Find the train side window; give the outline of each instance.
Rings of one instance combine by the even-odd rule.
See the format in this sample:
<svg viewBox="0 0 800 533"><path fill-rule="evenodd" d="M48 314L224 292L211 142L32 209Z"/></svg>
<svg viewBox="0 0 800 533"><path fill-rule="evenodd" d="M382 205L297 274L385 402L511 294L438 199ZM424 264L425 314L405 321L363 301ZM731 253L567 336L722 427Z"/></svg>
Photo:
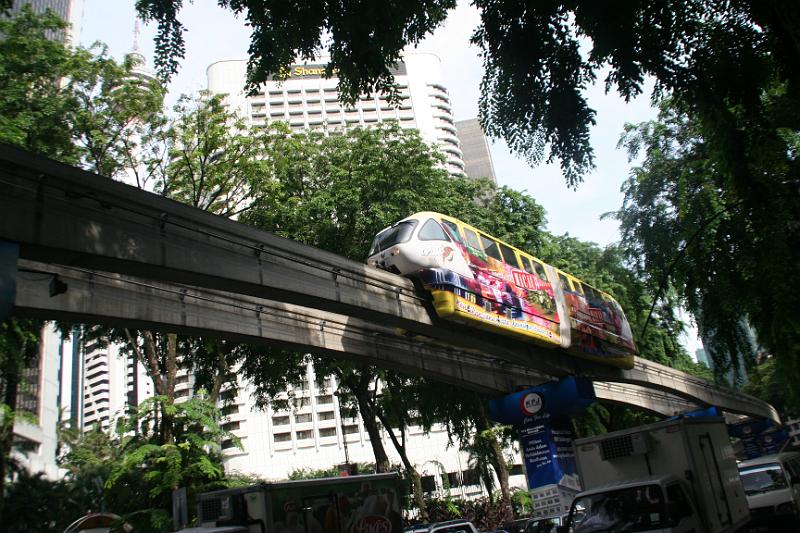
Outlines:
<svg viewBox="0 0 800 533"><path fill-rule="evenodd" d="M419 239L425 241L436 240L449 242L450 240L438 222L433 219L428 219L424 224L420 230L418 236Z"/></svg>
<svg viewBox="0 0 800 533"><path fill-rule="evenodd" d="M455 223L443 219L441 222L446 229L449 230L448 232L453 239L460 244L464 244L463 243L458 227Z"/></svg>
<svg viewBox="0 0 800 533"><path fill-rule="evenodd" d="M526 257L519 255L519 259L524 269L527 273L533 274L535 271L531 261Z"/></svg>
<svg viewBox="0 0 800 533"><path fill-rule="evenodd" d="M580 282L575 281L573 284L575 288L575 291L582 295L586 296L586 293L583 286Z"/></svg>
<svg viewBox="0 0 800 533"><path fill-rule="evenodd" d="M464 228L464 232L465 238L467 245L477 250L482 250L480 242L476 233L471 230L467 228Z"/></svg>
<svg viewBox="0 0 800 533"><path fill-rule="evenodd" d="M503 256L505 262L512 266L516 268L520 268L519 263L516 258L516 254L513 249L506 245L502 243L498 243Z"/></svg>
<svg viewBox="0 0 800 533"><path fill-rule="evenodd" d="M487 255L499 261L502 261L502 257L501 257L497 242L483 235L480 235L484 250Z"/></svg>
<svg viewBox="0 0 800 533"><path fill-rule="evenodd" d="M546 281L547 281L546 273L543 265L537 261L533 260L532 261L533 265L537 275L541 280Z"/></svg>
<svg viewBox="0 0 800 533"><path fill-rule="evenodd" d="M573 291L572 287L571 287L569 279L563 274L559 273L559 278L561 282L563 289L567 291Z"/></svg>

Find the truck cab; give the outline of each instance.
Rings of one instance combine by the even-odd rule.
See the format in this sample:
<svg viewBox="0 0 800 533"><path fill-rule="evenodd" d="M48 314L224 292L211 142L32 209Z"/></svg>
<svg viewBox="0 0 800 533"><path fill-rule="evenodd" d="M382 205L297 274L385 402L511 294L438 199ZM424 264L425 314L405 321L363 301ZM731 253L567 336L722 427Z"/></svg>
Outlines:
<svg viewBox="0 0 800 533"><path fill-rule="evenodd" d="M575 498L565 524L556 529L560 533L620 532L668 532L683 533L704 531L696 509L692 503L686 482L674 475L661 475L636 480L620 481L606 484L578 493Z"/></svg>

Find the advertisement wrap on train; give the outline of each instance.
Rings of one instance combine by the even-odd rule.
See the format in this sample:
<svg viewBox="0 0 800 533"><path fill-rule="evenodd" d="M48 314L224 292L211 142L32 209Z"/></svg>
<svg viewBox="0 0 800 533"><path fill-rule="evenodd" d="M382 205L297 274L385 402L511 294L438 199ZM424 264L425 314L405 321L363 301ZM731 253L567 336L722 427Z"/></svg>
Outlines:
<svg viewBox="0 0 800 533"><path fill-rule="evenodd" d="M431 294L437 315L441 318L524 339L545 347L563 349L576 356L623 368L631 368L636 351L630 327L622 309L612 296L476 228L449 216L433 212L421 212L412 215L379 232L374 238L368 258L368 264L405 276L418 278Z"/></svg>

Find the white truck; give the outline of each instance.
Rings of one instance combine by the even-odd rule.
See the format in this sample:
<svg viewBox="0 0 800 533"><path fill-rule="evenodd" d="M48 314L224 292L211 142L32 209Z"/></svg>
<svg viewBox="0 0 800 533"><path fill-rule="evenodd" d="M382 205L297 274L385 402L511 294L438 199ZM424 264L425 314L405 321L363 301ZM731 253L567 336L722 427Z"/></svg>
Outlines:
<svg viewBox="0 0 800 533"><path fill-rule="evenodd" d="M726 533L736 531L747 523L750 517L746 497L739 476L736 461L723 417L683 417L598 436L576 440L574 446L578 470L585 490L576 495L565 525L557 529L558 533L626 532Z"/></svg>
<svg viewBox="0 0 800 533"><path fill-rule="evenodd" d="M196 499L198 527L183 529L180 533L401 533L402 483L397 473L388 473L267 483L246 487L222 490L199 494Z"/></svg>

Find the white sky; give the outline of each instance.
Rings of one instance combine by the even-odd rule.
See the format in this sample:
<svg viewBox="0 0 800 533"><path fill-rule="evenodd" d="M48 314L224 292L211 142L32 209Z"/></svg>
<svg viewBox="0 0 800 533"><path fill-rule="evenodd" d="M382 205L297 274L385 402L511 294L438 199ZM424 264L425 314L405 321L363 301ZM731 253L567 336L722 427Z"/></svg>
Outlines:
<svg viewBox="0 0 800 533"><path fill-rule="evenodd" d="M616 210L622 205L621 185L631 169L625 151L615 148L626 122L639 122L656 117L647 94L627 104L614 93L606 95L601 81L589 91L589 104L597 113L597 124L592 130L591 141L596 155L596 168L575 191L568 188L557 165L542 165L532 169L524 161L511 154L503 141L493 141L491 151L499 184L526 191L546 208L549 231L559 235L565 233L603 246L619 240L618 223L614 220L599 220L603 213ZM217 60L246 58L250 36L242 18L237 20L230 11L219 8L214 0L195 0L193 4L186 1L179 17L186 28L186 56L177 75L170 86L169 101L174 102L178 95L204 89L206 85L206 67ZM441 59L456 121L477 117L479 86L483 69L476 47L469 45L469 37L479 22L478 11L462 1L443 26L417 48L436 53ZM134 0L84 0L80 43L86 47L97 41L107 44L111 55L119 59L133 48ZM138 44L152 66L154 24L143 27ZM694 352L696 340L688 340L690 354Z"/></svg>

